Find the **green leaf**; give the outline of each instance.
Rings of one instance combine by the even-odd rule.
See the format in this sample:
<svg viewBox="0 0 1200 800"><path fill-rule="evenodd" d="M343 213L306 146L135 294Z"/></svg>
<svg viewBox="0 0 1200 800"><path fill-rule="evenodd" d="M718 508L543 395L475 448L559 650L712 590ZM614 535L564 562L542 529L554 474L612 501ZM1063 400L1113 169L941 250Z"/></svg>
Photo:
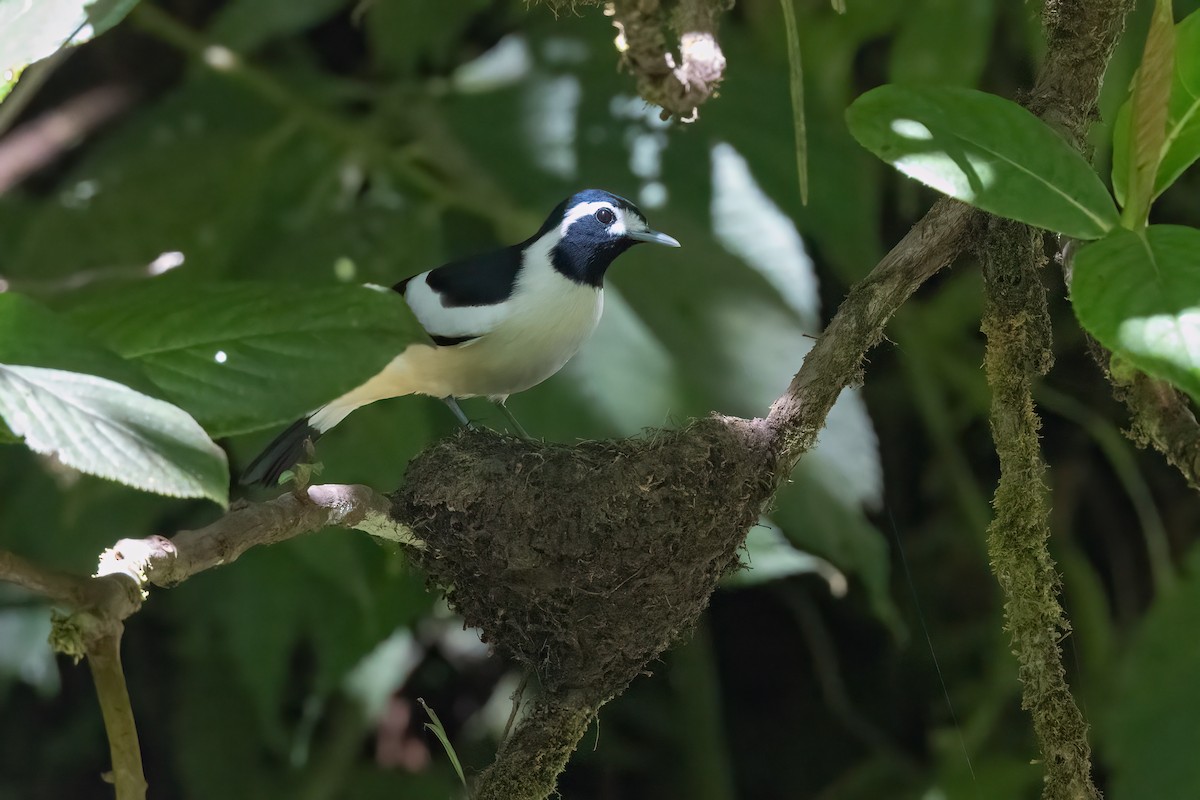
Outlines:
<svg viewBox="0 0 1200 800"><path fill-rule="evenodd" d="M25 66L51 55L65 46L81 44L110 29L123 19L136 4L138 0L0 0L0 100L6 95Z"/></svg>
<svg viewBox="0 0 1200 800"><path fill-rule="evenodd" d="M433 732L443 747L449 757L462 785L467 785L461 764L442 722L432 708L421 698L417 698L420 704L432 720L432 723L425 723L425 728Z"/></svg>
<svg viewBox="0 0 1200 800"><path fill-rule="evenodd" d="M124 360L95 342L68 320L20 294L6 292L0 294L0 363L52 368L98 376L126 385L147 394L155 394L155 388L137 366Z"/></svg>
<svg viewBox="0 0 1200 800"><path fill-rule="evenodd" d="M1190 15L1175 27L1175 65L1166 122L1166 133L1154 184L1153 197L1157 197L1200 157L1200 10ZM1114 122L1112 178L1115 196L1125 205L1129 177L1130 135L1132 99L1122 105Z"/></svg>
<svg viewBox="0 0 1200 800"><path fill-rule="evenodd" d="M1022 107L996 96L968 89L882 86L859 97L846 112L851 133L866 148L901 171L939 191L986 211L1080 239L1099 239L1119 222L1114 202L1087 161L1051 129Z"/></svg>
<svg viewBox="0 0 1200 800"><path fill-rule="evenodd" d="M146 394L155 390L139 369L97 344L63 318L20 295L0 293L0 418L36 452L56 455L65 465L147 491L178 497L208 497L221 504L226 502L228 471L224 454L204 433L197 423L181 409Z"/></svg>
<svg viewBox="0 0 1200 800"><path fill-rule="evenodd" d="M227 502L228 470L224 454L189 415L172 404L143 395L121 384L95 376L47 368L0 364L0 416L36 452L53 455L70 467L144 490L175 497L207 497L224 506Z"/></svg>
<svg viewBox="0 0 1200 800"><path fill-rule="evenodd" d="M1125 145L1129 153L1127 168L1128 175L1123 222L1129 228L1144 228L1152 199L1158 170L1165 144L1175 50L1175 33L1170 0L1157 0L1140 65L1134 83L1131 100L1130 137Z"/></svg>
<svg viewBox="0 0 1200 800"><path fill-rule="evenodd" d="M1195 678L1200 672L1200 640L1194 635L1200 624L1200 549L1192 548L1186 580L1155 601L1121 667L1121 689L1112 693L1112 708L1098 731L1112 769L1111 797L1115 800L1200 796L1200 761L1194 758L1195 742L1200 741L1200 687Z"/></svg>
<svg viewBox="0 0 1200 800"><path fill-rule="evenodd" d="M1122 230L1082 248L1075 259L1072 293L1073 306L1081 324L1108 348L1146 372L1174 383L1198 399L1200 394L1200 229L1162 225L1135 232Z"/></svg>
<svg viewBox="0 0 1200 800"><path fill-rule="evenodd" d="M183 261L186 271L210 277L231 273L246 276L246 255L239 249L248 238L267 235L290 246L293 234L307 234L306 220L296 220L295 209L312 196L312 188L329 164L306 137L287 138L277 112L240 88L211 73L201 73L155 103L134 112L82 151L57 183L58 190L43 199L21 196L20 190L0 196L0 246L5 251L3 274L14 285L48 290L148 277L162 267L149 268L163 252ZM289 192L281 202L265 196L272 191ZM291 231L279 224L284 218L295 226ZM324 220L321 207L311 215ZM299 173L304 181L288 179ZM256 263L254 274L263 274Z"/></svg>
<svg viewBox="0 0 1200 800"><path fill-rule="evenodd" d="M238 282L190 285L183 281L159 279L112 292L70 312L73 318L122 356L136 361L167 396L192 413L213 436L225 436L259 429L303 415L368 379L411 342L424 340L424 334L398 293L364 286L321 286L310 288L281 284Z"/></svg>
<svg viewBox="0 0 1200 800"><path fill-rule="evenodd" d="M345 4L345 0L236 0L225 6L218 12L208 30L208 36L240 53L248 53L268 41L301 32L323 21L334 14Z"/></svg>
<svg viewBox="0 0 1200 800"><path fill-rule="evenodd" d="M744 568L726 575L721 585L727 588L754 586L794 575L816 573L829 583L831 591L840 596L846 592L846 577L826 560L802 551L790 543L779 528L765 518L760 518L760 522L749 531L744 542L745 554L743 561Z"/></svg>
<svg viewBox="0 0 1200 800"><path fill-rule="evenodd" d="M995 14L994 0L917 0L906 5L901 28L890 47L889 74L891 82L900 84L947 85L975 86L990 54Z"/></svg>

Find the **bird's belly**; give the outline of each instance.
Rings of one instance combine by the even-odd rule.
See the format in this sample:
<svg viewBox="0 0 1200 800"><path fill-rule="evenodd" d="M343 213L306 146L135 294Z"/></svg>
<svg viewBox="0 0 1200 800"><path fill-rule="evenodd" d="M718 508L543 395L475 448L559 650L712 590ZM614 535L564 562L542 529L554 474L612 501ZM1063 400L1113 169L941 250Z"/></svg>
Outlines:
<svg viewBox="0 0 1200 800"><path fill-rule="evenodd" d="M474 396L503 397L529 389L558 372L578 350L595 329L602 306L601 293L591 288L549 310L544 307L513 315L493 331L472 342L460 346L432 348L422 359L431 362L416 371L427 377L419 391L437 396L469 397Z"/></svg>

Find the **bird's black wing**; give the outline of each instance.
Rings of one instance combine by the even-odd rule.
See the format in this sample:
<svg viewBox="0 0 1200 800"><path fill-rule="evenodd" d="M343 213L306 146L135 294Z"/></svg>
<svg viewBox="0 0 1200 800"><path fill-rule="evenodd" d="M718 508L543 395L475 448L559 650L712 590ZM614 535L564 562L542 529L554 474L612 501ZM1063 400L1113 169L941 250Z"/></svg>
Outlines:
<svg viewBox="0 0 1200 800"><path fill-rule="evenodd" d="M393 288L403 294L417 318L436 343L443 345L460 344L488 333L507 316L507 304L512 295L522 263L522 251L519 245L452 262L400 282Z"/></svg>

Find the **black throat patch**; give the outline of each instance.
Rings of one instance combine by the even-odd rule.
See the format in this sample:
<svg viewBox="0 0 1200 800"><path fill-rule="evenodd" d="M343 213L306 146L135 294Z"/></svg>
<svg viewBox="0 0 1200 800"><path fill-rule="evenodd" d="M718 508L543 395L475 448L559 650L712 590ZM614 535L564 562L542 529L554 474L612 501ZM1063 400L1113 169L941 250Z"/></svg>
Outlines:
<svg viewBox="0 0 1200 800"><path fill-rule="evenodd" d="M616 238L567 235L550 252L550 259L553 266L559 273L580 284L602 288L604 276L611 263L635 242L624 237Z"/></svg>

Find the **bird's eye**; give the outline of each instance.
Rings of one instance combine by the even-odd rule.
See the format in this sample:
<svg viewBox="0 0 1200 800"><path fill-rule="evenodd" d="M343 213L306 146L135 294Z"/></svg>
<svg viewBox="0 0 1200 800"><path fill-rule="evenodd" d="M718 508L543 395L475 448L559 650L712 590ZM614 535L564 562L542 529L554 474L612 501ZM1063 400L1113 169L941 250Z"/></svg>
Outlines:
<svg viewBox="0 0 1200 800"><path fill-rule="evenodd" d="M616 216L612 210L608 208L600 208L595 214L596 219L605 225L611 225L616 220Z"/></svg>

